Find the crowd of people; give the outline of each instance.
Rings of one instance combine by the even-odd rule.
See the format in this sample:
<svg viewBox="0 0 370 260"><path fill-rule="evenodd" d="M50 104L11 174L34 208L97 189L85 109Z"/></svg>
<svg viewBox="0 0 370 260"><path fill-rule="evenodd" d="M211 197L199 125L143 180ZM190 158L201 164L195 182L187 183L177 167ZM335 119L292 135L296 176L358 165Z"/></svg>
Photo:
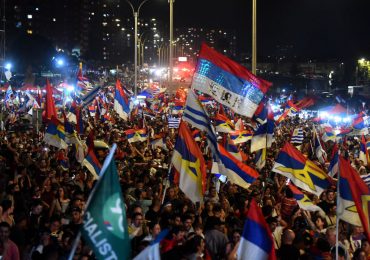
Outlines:
<svg viewBox="0 0 370 260"><path fill-rule="evenodd" d="M169 129L164 115L159 113L146 118L145 126L149 135L148 141L129 143L124 130L143 127L143 117L139 114L125 122L112 112L111 120L105 121L92 117L85 111L85 133L80 137L84 140L93 128L95 140L101 140L109 146L116 142L118 148L114 156L125 201L128 226L131 242L132 258L137 255L154 240L162 230L169 229L169 233L161 244L161 259L236 259L245 219L251 198L259 204L272 233L277 259L335 259L337 236L339 240L338 259L368 259L370 255L370 243L365 237L363 228L340 221L337 235L336 188L335 182L319 197L306 193L321 210L309 211L301 209L288 186L287 178L271 171L274 161L285 142L289 142L294 129L300 125L304 131L304 139L299 148L303 154L326 170L329 164L334 143L327 141L325 149L329 156L327 164L320 164L312 151L312 120L295 117L288 118L275 128L275 141L267 151L266 166L259 171L259 177L247 190L229 182L221 183L210 173L207 177L207 187L203 203L192 203L174 183L166 187L172 154L176 140L176 129ZM0 254L4 260L13 259L67 259L76 236L83 223L85 205L96 180L92 174L75 159L76 150L71 146L66 149L58 149L43 142L44 126L38 134L34 128L14 127L20 121L12 119L0 133ZM366 169L358 158L360 146L359 140L350 136L340 147L342 154L349 158L359 174L366 174ZM92 251L82 238L73 259L95 259ZM247 155L243 163L255 168L255 154L249 152L250 141L238 146ZM102 164L109 150L103 147L95 147L96 155ZM153 146L150 141L158 134L165 136L165 146ZM204 135L199 143L206 158L210 159ZM244 118L246 125L252 120Z"/></svg>

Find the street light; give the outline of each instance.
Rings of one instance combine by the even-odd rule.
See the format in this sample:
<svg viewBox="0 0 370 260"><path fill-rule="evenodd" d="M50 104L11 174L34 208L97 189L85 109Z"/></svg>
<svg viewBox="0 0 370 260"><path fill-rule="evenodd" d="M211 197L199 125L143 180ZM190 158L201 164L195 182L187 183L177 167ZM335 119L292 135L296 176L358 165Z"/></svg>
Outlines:
<svg viewBox="0 0 370 260"><path fill-rule="evenodd" d="M173 85L172 84L173 68L173 3L176 1L174 0L167 0L169 1L170 9L170 41L169 58L169 65L170 69L169 74L169 86Z"/></svg>
<svg viewBox="0 0 370 260"><path fill-rule="evenodd" d="M137 51L138 47L138 19L139 13L141 6L149 0L145 0L141 2L137 9L137 11L135 11L135 9L131 2L128 0L125 1L131 6L134 18L134 24L135 30L134 35L135 33L134 42L135 49L134 60L134 64L135 68L134 69L135 73L134 84L134 92L135 98L137 95L137 61L138 55Z"/></svg>

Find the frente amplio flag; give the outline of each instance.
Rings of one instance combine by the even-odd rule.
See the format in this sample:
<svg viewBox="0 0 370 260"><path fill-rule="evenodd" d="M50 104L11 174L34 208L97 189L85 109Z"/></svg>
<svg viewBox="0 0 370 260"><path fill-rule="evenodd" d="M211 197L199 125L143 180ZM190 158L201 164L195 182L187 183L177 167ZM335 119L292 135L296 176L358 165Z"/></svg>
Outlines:
<svg viewBox="0 0 370 260"><path fill-rule="evenodd" d="M128 120L128 117L130 113L130 109L129 100L122 88L120 81L117 79L115 92L114 103L114 109L123 120Z"/></svg>
<svg viewBox="0 0 370 260"><path fill-rule="evenodd" d="M370 224L369 226L370 217L370 189L365 183L360 176L351 166L349 161L340 156L339 161L339 184L340 202L337 208L337 212L339 217L347 222L351 223L351 216L347 217L344 214L352 215L355 220L357 214L349 214L357 211L359 218L363 227L368 240L370 239ZM356 223L357 225L360 223Z"/></svg>
<svg viewBox="0 0 370 260"><path fill-rule="evenodd" d="M172 159L172 163L174 167L180 175L179 178L179 187L193 203L203 201L203 195L205 190L206 184L206 164L201 151L197 144L193 138L190 130L185 122L181 122L180 124L178 136L176 142Z"/></svg>
<svg viewBox="0 0 370 260"><path fill-rule="evenodd" d="M262 211L254 199L252 199L250 203L250 207L248 211L244 226L244 229L240 240L238 249L237 254L237 259L240 260L250 259L267 260L267 259L272 260L276 259L274 244L274 241L270 229L263 216Z"/></svg>
<svg viewBox="0 0 370 260"><path fill-rule="evenodd" d="M259 78L251 73L244 67L232 60L214 50L205 44L202 44L199 56L197 67L193 77L192 88L200 91L209 95L221 104L230 108L237 113L248 117L252 117L256 110L264 95L272 84L272 83Z"/></svg>
<svg viewBox="0 0 370 260"><path fill-rule="evenodd" d="M297 186L318 196L326 189L331 185L329 180L329 176L319 167L313 162L309 160L291 144L288 141L281 150L276 160L272 171L281 174L286 177L291 179L292 182Z"/></svg>
<svg viewBox="0 0 370 260"><path fill-rule="evenodd" d="M131 247L129 237L124 203L115 162L113 158L116 147L115 143L105 161L100 174L100 178L89 198L87 204L87 208L83 218L83 224L81 230L82 235L94 252L98 259L130 259L130 251Z"/></svg>
<svg viewBox="0 0 370 260"><path fill-rule="evenodd" d="M64 124L63 124L57 119L56 119L53 115L51 119L48 123L48 124L43 141L48 144L56 147L60 149L66 149L68 145L65 141L65 131Z"/></svg>

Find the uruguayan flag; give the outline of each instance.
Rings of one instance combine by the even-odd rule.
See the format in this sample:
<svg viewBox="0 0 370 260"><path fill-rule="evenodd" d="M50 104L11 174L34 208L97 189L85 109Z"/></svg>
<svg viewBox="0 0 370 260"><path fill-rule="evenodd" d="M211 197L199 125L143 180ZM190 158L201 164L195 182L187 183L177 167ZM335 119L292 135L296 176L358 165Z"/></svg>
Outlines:
<svg viewBox="0 0 370 260"><path fill-rule="evenodd" d="M291 143L296 144L302 144L304 137L302 128L298 128L294 129L291 140Z"/></svg>

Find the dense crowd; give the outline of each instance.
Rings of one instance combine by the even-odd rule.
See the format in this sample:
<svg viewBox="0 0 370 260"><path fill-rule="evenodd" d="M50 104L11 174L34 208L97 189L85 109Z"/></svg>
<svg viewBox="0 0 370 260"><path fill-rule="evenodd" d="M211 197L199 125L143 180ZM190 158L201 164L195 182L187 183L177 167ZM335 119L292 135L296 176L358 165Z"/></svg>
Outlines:
<svg viewBox="0 0 370 260"><path fill-rule="evenodd" d="M250 201L253 197L257 201L271 230L278 259L335 259L336 236L339 236L339 259L368 259L370 255L370 244L364 235L362 227L350 225L341 221L336 235L336 188L335 183L319 197L306 193L321 210L314 212L300 209L289 188L285 177L271 171L274 161L283 145L289 140L294 129L300 125L304 130L304 139L299 148L304 155L327 170L328 164L322 165L314 156L310 142L312 138L312 120L303 120L298 117L288 118L275 128L275 141L267 153L266 167L259 171L260 177L246 190L234 184L220 182L210 173L207 178L207 187L203 203L193 204L175 184L166 187L172 152L176 139L176 130L167 128L166 117L160 114L146 118L145 123L150 138L143 142L128 143L124 130L142 127L143 121L140 114L126 122L112 115L113 120L103 122L86 114L86 129L82 139L86 139L90 130L94 128L95 140L103 141L110 146L116 142L118 146L115 156L121 187L124 197L133 258L150 244L162 230L169 229L169 233L161 244L161 259L235 259ZM40 128L40 133L20 126L13 131L19 120L5 121L6 128L0 132L0 253L3 259L67 259L76 236L82 224L85 205L89 195L96 182L91 173L77 162L73 147L63 150L45 144L42 140L45 128ZM358 158L360 146L359 140L350 136L340 147L342 154L349 158L359 174L366 174L366 169ZM82 238L73 259L94 259L93 253ZM255 169L255 154L249 152L250 141L238 147L247 155L244 162ZM166 137L166 146L152 146L150 142L158 133ZM103 147L94 147L98 158L102 163L109 150ZM204 136L199 143L205 157L210 159ZM327 142L325 149L330 158L334 142ZM251 120L245 119L246 126Z"/></svg>

